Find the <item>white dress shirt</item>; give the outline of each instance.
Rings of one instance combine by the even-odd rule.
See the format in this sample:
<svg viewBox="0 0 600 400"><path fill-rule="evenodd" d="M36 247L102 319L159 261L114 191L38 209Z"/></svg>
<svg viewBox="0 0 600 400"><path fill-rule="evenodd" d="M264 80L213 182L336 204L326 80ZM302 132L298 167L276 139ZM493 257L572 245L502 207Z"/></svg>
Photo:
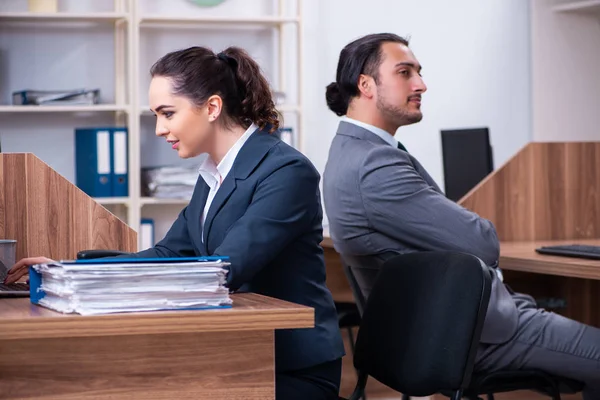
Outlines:
<svg viewBox="0 0 600 400"><path fill-rule="evenodd" d="M246 131L234 144L229 150L217 166L210 156L207 157L201 165L198 172L205 182L209 187L209 192L202 216L202 234L203 231L205 219L212 202L222 183L230 171L239 152L242 147L253 132L258 129L258 125L252 124Z"/></svg>
<svg viewBox="0 0 600 400"><path fill-rule="evenodd" d="M341 119L343 121L354 124L363 128L375 134L394 147L398 148L398 141L388 132L382 129L372 125L350 118L346 116L342 116Z"/></svg>

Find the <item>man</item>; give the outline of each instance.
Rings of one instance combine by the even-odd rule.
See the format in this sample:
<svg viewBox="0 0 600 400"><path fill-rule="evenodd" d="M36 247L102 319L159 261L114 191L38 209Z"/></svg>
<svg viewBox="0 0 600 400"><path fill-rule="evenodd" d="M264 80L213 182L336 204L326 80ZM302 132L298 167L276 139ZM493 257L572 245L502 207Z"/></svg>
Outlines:
<svg viewBox="0 0 600 400"><path fill-rule="evenodd" d="M419 251L444 250L472 253L497 272L492 278L492 292L475 365L477 371L492 371L502 369L539 369L555 375L575 379L586 383L584 399L600 399L600 330L539 309L530 296L513 293L503 284L498 270L499 242L493 224L447 199L427 172L393 136L399 127L419 122L422 118L420 107L423 93L427 90L420 73L421 66L411 51L407 40L393 34L382 33L365 36L350 43L341 51L335 81L327 87L326 97L329 108L342 118L332 144L324 174L324 201L330 224L330 231L336 250L346 258L350 258L360 274L362 291L368 296L376 268L386 259L396 254Z"/></svg>

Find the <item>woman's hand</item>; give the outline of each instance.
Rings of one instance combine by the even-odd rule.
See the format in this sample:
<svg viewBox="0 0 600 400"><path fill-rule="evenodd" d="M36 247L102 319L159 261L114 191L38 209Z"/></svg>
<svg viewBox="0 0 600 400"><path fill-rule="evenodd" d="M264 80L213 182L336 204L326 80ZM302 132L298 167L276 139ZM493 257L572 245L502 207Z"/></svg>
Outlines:
<svg viewBox="0 0 600 400"><path fill-rule="evenodd" d="M29 266L39 264L54 263L55 261L45 257L31 257L27 258L24 258L18 261L8 272L8 274L4 282L5 284L9 284L14 283L22 277L28 273Z"/></svg>

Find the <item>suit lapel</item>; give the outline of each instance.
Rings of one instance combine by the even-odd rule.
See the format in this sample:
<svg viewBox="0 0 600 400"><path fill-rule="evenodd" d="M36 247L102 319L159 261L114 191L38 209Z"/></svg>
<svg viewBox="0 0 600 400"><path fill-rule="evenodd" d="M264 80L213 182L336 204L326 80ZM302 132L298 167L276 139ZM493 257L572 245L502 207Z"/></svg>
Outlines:
<svg viewBox="0 0 600 400"><path fill-rule="evenodd" d="M203 238L205 251L207 251L207 245L210 232L214 219L220 210L225 206L227 201L236 189L238 180L246 180L266 156L271 147L280 142L278 138L266 132L257 129L248 139L239 152L234 162L231 170L218 190L212 202L205 219L203 234Z"/></svg>
<svg viewBox="0 0 600 400"><path fill-rule="evenodd" d="M203 241L196 239L201 237L202 233L202 223L201 218L203 211L204 207L206 203L209 191L209 187L208 186L201 177L199 177L193 197L195 200L195 204L199 204L199 209L191 215L199 215L197 219L192 223L188 224L190 231L190 235L197 248L201 251L203 257L207 255L206 246L201 242Z"/></svg>
<svg viewBox="0 0 600 400"><path fill-rule="evenodd" d="M205 249L207 249L207 244L208 234L210 230L215 216L232 194L236 187L236 182L234 176L230 173L223 182L221 186L218 190L211 204L205 219L203 231L203 240Z"/></svg>

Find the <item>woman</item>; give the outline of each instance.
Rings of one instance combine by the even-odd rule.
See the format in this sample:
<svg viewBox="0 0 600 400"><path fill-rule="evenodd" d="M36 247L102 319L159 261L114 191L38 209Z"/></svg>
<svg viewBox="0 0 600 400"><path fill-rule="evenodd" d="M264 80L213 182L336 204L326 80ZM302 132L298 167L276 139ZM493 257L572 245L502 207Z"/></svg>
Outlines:
<svg viewBox="0 0 600 400"><path fill-rule="evenodd" d="M341 373L341 358L344 352L332 297L325 284L325 266L320 242L322 238L322 210L320 202L319 175L308 159L272 134L280 126L268 84L255 61L242 49L231 47L218 54L200 46L167 54L152 67L149 94L151 108L157 117L156 135L163 138L184 159L208 153L200 168L200 176L189 204L180 214L164 238L152 248L135 254L139 257L175 257L216 255L229 256L231 264L226 283L231 290L251 291L315 308L315 328L276 331L276 395L282 399L337 399ZM6 283L14 282L25 273L29 265L46 262L46 257L21 259L11 270Z"/></svg>

